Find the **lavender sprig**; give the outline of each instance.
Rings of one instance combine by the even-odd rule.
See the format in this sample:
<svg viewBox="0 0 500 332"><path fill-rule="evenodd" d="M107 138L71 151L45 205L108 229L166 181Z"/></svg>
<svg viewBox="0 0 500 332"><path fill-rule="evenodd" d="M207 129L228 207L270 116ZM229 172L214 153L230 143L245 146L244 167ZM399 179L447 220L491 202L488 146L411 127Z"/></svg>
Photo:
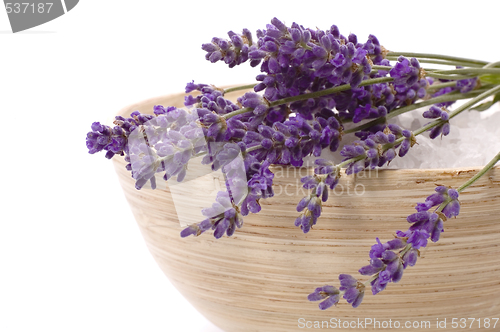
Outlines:
<svg viewBox="0 0 500 332"><path fill-rule="evenodd" d="M390 282L396 283L400 281L406 268L415 265L418 259L420 249L427 246L429 238L433 243L439 241L441 234L444 230L444 222L449 218L458 216L460 211L459 193L476 181L490 170L494 165L500 161L500 151L486 166L468 181L457 189L449 188L442 186L437 186L434 193L427 197L423 203L418 203L415 208L417 212L408 216L407 220L411 225L407 231L397 231L395 239L383 243L377 238L377 244L372 246L369 254L370 264L358 270L361 275L372 276L364 283L349 275L341 274L339 278L341 286L338 291L334 293L321 293L321 289L336 289L335 287L327 285L317 289L308 296L309 301L316 301L334 295L334 300L320 304L319 309L324 310L339 302L341 296L354 307L359 306L363 299L365 286L371 285L372 294L375 295L383 291ZM322 298L317 293L324 294Z"/></svg>
<svg viewBox="0 0 500 332"><path fill-rule="evenodd" d="M326 202L328 199L328 189L333 190L339 182L341 165L336 165L332 162L324 159L316 159L315 163L317 167L314 170L314 175L310 175L306 176L301 179L304 188L312 190L310 194L301 199L297 206L297 212L302 212L295 221L295 226L300 227L304 233L308 233L310 230L316 223L321 214L322 208L322 202Z"/></svg>

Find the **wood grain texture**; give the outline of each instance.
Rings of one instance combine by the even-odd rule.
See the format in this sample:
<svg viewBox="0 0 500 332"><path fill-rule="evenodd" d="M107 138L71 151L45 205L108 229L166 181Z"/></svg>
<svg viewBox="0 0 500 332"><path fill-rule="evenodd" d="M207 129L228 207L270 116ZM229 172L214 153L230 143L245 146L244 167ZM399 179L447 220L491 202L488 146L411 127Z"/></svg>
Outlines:
<svg viewBox="0 0 500 332"><path fill-rule="evenodd" d="M414 212L414 205L433 192L436 183L457 187L474 175L478 168L422 170L381 170L355 178L343 175L338 189L325 204L318 224L306 235L293 225L297 214L295 207L301 196L299 178L311 169L276 169L275 190L282 193L262 202L262 212L245 217L244 226L232 236L216 240L210 231L199 237L180 238L181 227L178 215L193 223L201 221L190 214L207 205L179 188L148 189L136 190L122 158L114 157L113 161L124 192L150 251L168 278L195 307L212 322L226 331L298 331L300 317L307 321L329 321L334 318L348 321L369 318L381 321L430 321L435 331L436 319L446 319L450 331L452 318L500 318L500 242L500 168L494 169L460 195L462 206L460 216L445 222L445 231L438 243L432 243L422 251L416 266L407 269L400 283L388 285L385 291L376 296L367 293L361 306L355 310L342 300L336 308L320 311L315 303L307 302L307 295L319 286L330 284L338 287L338 273L348 273L358 277L357 269L369 263L368 252L378 236L383 242L392 239L395 230L407 230L406 216ZM150 112L156 104L181 106L184 94L178 94L150 99L123 109L119 115L127 116L133 111ZM216 192L217 186L225 188L218 174L208 174L195 183L199 191ZM477 322L469 331L478 331ZM360 330L373 330L373 325Z"/></svg>

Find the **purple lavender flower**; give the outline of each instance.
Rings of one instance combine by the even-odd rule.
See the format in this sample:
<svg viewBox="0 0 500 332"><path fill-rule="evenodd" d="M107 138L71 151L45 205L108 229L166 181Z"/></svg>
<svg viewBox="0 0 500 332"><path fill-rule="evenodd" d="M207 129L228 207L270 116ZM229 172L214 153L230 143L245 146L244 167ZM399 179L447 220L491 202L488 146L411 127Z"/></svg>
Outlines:
<svg viewBox="0 0 500 332"><path fill-rule="evenodd" d="M295 225L300 227L304 233L308 233L312 227L312 226L316 224L317 220L321 214L321 210L322 208L321 203L321 199L314 193L309 196L302 199L299 203L297 209L298 212L302 212L300 216L295 220Z"/></svg>
<svg viewBox="0 0 500 332"><path fill-rule="evenodd" d="M127 144L128 150L127 160L131 163L127 166L132 172L132 176L136 181L136 186L139 190L150 179L153 188L153 181L156 173L164 172L163 178L167 180L177 175L177 181L181 182L186 174L188 160L196 154L207 151L206 140L202 130L196 123L197 114L188 112L182 109L172 108L162 109L156 106L157 116L137 126L129 135Z"/></svg>
<svg viewBox="0 0 500 332"><path fill-rule="evenodd" d="M444 213L427 211L432 207L447 202L445 208L452 202L448 215L458 214L459 207L458 198L458 192L453 189L448 189L443 186L437 186L435 192L426 199L426 203L419 203L416 208L418 212L408 216L407 220L411 225L406 232L400 231L395 232L398 237L383 244L377 237L377 244L373 245L370 252L370 264L361 268L358 272L363 275L373 275L371 283L373 295L377 294L385 289L390 282L397 282L402 279L403 272L406 267L415 265L419 255L418 249L427 246L428 238L437 243L443 230ZM402 249L398 254L394 251Z"/></svg>
<svg viewBox="0 0 500 332"><path fill-rule="evenodd" d="M355 110L352 119L354 123L357 123L365 119L371 119L376 118L383 117L387 114L387 110L385 106L380 105L382 106L374 107L373 105L369 104L364 104L366 105L358 106Z"/></svg>
<svg viewBox="0 0 500 332"><path fill-rule="evenodd" d="M359 271L360 274L365 275L376 275L371 282L372 290L373 295L374 295L384 290L389 282L393 282L395 283L401 280L405 266L402 258L392 250L384 250L380 258L372 258L369 265L362 267Z"/></svg>
<svg viewBox="0 0 500 332"><path fill-rule="evenodd" d="M457 190L447 188L443 186L437 186L434 194L428 196L425 203L420 203L416 205L417 212L408 216L407 220L411 225L407 231L397 231L395 238L383 244L377 237L377 243L370 248L370 264L359 269L360 275L372 276L369 281L371 286L372 294L375 295L383 291L390 282L396 283L400 281L406 268L415 265L419 256L419 249L426 246L429 238L436 243L443 229L443 221L448 217L458 215L460 207L458 200L459 194ZM355 308L360 304L364 295L364 285L352 276L341 273L339 277L341 286L338 293L344 292L343 298ZM311 301L322 299L335 294L336 289L332 286L328 286L332 293L323 292L323 287L317 288L315 292L309 295ZM307 197L298 204L298 209L304 209L308 204ZM311 177L307 182L308 186L315 187L318 181ZM428 210L438 205L444 209L442 213L437 209L434 213ZM323 168L331 166L327 161L319 162ZM330 302L326 302L325 307L331 306ZM335 298L332 302L337 303L339 298Z"/></svg>
<svg viewBox="0 0 500 332"><path fill-rule="evenodd" d="M407 238L407 242L411 244L413 249L418 249L427 246L428 239L434 242L438 241L442 232L444 231L444 222L447 218L459 215L460 205L458 199L459 193L454 189L449 189L443 186L436 186L435 193L427 197L425 202L416 205L417 213L412 214L407 217L407 221L412 224L406 232L396 231L399 237ZM430 208L446 203L441 212L429 212Z"/></svg>
<svg viewBox="0 0 500 332"><path fill-rule="evenodd" d="M405 247L407 243L403 239L399 238L396 238L387 242L383 244L381 242L378 237L377 239L376 237L377 244L373 245L371 248L370 253L369 255L371 259L380 258L378 259L382 258L383 254L387 251L400 249Z"/></svg>
<svg viewBox="0 0 500 332"><path fill-rule="evenodd" d="M405 269L409 266L414 266L416 263L419 256L419 252L418 249L415 249L413 248L409 250L402 256L403 264L403 268L405 268Z"/></svg>
<svg viewBox="0 0 500 332"><path fill-rule="evenodd" d="M300 200L297 206L297 212L302 212L295 221L295 226L300 227L304 233L308 233L310 230L316 223L321 214L322 206L322 202L326 202L328 199L328 187L333 190L338 183L340 176L340 169L331 162L324 159L316 159L315 164L320 167L315 168L315 174L306 176L301 179L304 188L312 190L310 194Z"/></svg>
<svg viewBox="0 0 500 332"><path fill-rule="evenodd" d="M127 136L126 132L119 126L112 128L108 126L100 124L99 122L94 122L91 127L92 131L87 134L86 143L88 149L90 154L94 154L95 153L103 150L107 151L106 158L110 159L116 154L123 155L126 148Z"/></svg>
<svg viewBox="0 0 500 332"><path fill-rule="evenodd" d="M269 169L270 164L267 160L261 163L254 162L248 170L246 174L248 178L248 195L246 196L241 204L241 212L243 216L247 215L250 213L260 213L261 207L259 203L260 199L266 199L274 196L274 192L272 186L274 175Z"/></svg>
<svg viewBox="0 0 500 332"><path fill-rule="evenodd" d="M458 200L459 194L457 190L443 186L437 186L435 189L435 193L427 197L424 203L418 203L415 208L420 212L423 211L427 211L432 208L445 202L448 201L447 205L443 209L443 214L448 218L452 217L456 217L459 213L460 209L460 204Z"/></svg>
<svg viewBox="0 0 500 332"><path fill-rule="evenodd" d="M324 182L331 190L335 189L336 185L337 185L340 178L340 168L331 161L324 159L315 159L315 165L319 167L314 168L314 173L318 176L324 178Z"/></svg>
<svg viewBox="0 0 500 332"><path fill-rule="evenodd" d="M374 134L371 134L363 140L356 141L350 145L345 145L341 151L341 155L344 157L342 161L346 161L350 159L356 159L349 163L345 174L352 174L357 173L363 170L367 167L373 168L382 166L395 158L396 154L395 149L396 147L394 143L396 139L396 135L392 133L388 126L384 131L379 131Z"/></svg>
<svg viewBox="0 0 500 332"><path fill-rule="evenodd" d="M209 229L213 229L215 238L220 238L225 234L230 237L234 232L236 228L240 228L242 226L243 222L242 216L236 208L235 208L233 199L229 193L221 190L217 195L216 201L210 208L202 209L202 214L207 217L205 220L197 224L190 225L181 232L181 237L186 237L190 235L194 235L197 236Z"/></svg>
<svg viewBox="0 0 500 332"><path fill-rule="evenodd" d="M430 234L425 230L420 229L416 229L414 230L409 230L405 232L399 231L396 232L397 236L403 237L407 238L407 242L412 245L413 248L418 249L422 248L427 246L428 240L430 238Z"/></svg>
<svg viewBox="0 0 500 332"><path fill-rule="evenodd" d="M352 34L347 38L340 34L337 27L333 26L327 30L319 30L307 29L294 22L289 28L275 17L265 29L256 31L258 39L256 43L249 43L248 58L252 66L262 62L260 70L264 73L257 76L257 80L261 82L255 88L255 92L264 91L263 97L270 101L298 95L303 93L322 90L326 88L343 84L350 84L354 89L365 79L370 78L372 64L388 64L383 57L382 47L376 38L371 34L365 44L359 43L356 36ZM206 58L213 62L224 60L231 65L244 62L233 61L233 45L240 47L245 47L245 39L241 42L228 41L220 38L214 38L211 43L204 44L203 48L207 53ZM301 101L290 104L290 110L305 115L312 115L320 111L326 106L332 109L335 105L334 95L317 98L311 101ZM390 99L390 92L387 88L385 97ZM370 116L376 116L375 112L370 112ZM378 104L374 109L379 111Z"/></svg>
<svg viewBox="0 0 500 332"><path fill-rule="evenodd" d="M107 150L106 157L110 158L115 154L125 155L125 159L128 163L126 167L132 172L132 176L136 181L136 188L140 189L149 181L153 190L156 185L155 173L165 172L164 178L167 179L177 174L177 181L182 181L186 171L186 165L191 156L197 153L203 152L206 145L203 133L195 121L196 115L174 107L165 108L157 104L154 108L155 115L142 114L138 111L132 112L130 118L116 117L114 123L116 127L112 129L108 126L104 126L99 123L92 124L92 131L87 136L87 145L91 154L102 150Z"/></svg>
<svg viewBox="0 0 500 332"><path fill-rule="evenodd" d="M431 213L427 211L422 211L408 216L407 221L414 224L408 229L411 231L419 230L423 230L430 234L430 237L433 242L437 242L439 240L441 232L443 232L443 221L437 213Z"/></svg>
<svg viewBox="0 0 500 332"><path fill-rule="evenodd" d="M314 292L308 295L308 301L318 301L323 300L319 305L320 310L325 310L338 303L340 298L339 291L336 287L325 285L326 286L316 288Z"/></svg>
<svg viewBox="0 0 500 332"><path fill-rule="evenodd" d="M339 290L344 292L343 298L355 308L359 306L364 298L365 286L355 278L350 275L346 274L340 274L339 277L341 288L340 286Z"/></svg>
<svg viewBox="0 0 500 332"><path fill-rule="evenodd" d="M403 263L401 257L393 251L387 250L382 254L382 260L386 265L385 271L389 273L391 282L397 283L401 280L403 273Z"/></svg>
<svg viewBox="0 0 500 332"><path fill-rule="evenodd" d="M423 115L424 118L437 119L442 121L442 123L430 129L430 133L429 138L433 139L437 137L441 134L445 136L449 134L450 130L449 117L448 111L444 107L440 108L434 105L429 108L431 109L424 112Z"/></svg>
<svg viewBox="0 0 500 332"><path fill-rule="evenodd" d="M460 93L465 93L469 92L473 90L477 87L478 83L479 82L477 77L474 77L474 78L459 80L457 81L456 88L459 89ZM461 67L456 67L459 68Z"/></svg>
<svg viewBox="0 0 500 332"><path fill-rule="evenodd" d="M391 276L389 271L383 270L377 276L371 283L372 289L372 294L375 295L382 291L386 288L388 284L391 280Z"/></svg>
<svg viewBox="0 0 500 332"><path fill-rule="evenodd" d="M260 115L267 111L269 108L269 103L265 98L258 94L253 92L246 92L242 97L238 98L238 102L244 107L248 107L253 109L253 113L256 115Z"/></svg>
<svg viewBox="0 0 500 332"><path fill-rule="evenodd" d="M447 204L443 209L442 211L444 215L448 218L454 217L458 216L458 215L460 211L460 204L458 200L459 194L457 190L453 189L448 189L447 193L448 197L451 200Z"/></svg>
<svg viewBox="0 0 500 332"><path fill-rule="evenodd" d="M333 151L337 149L339 144L341 132L341 126L334 116L326 118L317 115L312 121L307 121L300 114L283 122L275 122L272 127L265 125L259 124L256 131L247 130L243 141L249 149L254 149L250 153L259 160L266 160L272 163L297 166L302 166L304 157L310 154L318 157L323 149L328 148Z"/></svg>
<svg viewBox="0 0 500 332"><path fill-rule="evenodd" d="M197 108L196 110L199 118L198 120L205 129L206 129L205 134L206 138L211 138L216 141L225 141L227 138L227 134L226 130L227 128L227 124L225 118L215 113L203 108Z"/></svg>
<svg viewBox="0 0 500 332"><path fill-rule="evenodd" d="M245 163L241 153L242 151L240 145L233 143L226 143L221 151L216 157L223 171L227 191L222 191L217 194L216 202L210 208L202 209L202 214L207 218L200 223L190 225L181 232L182 237L193 235L197 236L209 229L214 229L214 237L218 239L225 234L229 236L233 235L234 231L242 226L243 222L242 216L245 215L243 207L247 207L245 201L253 194L249 192L247 181L247 175L248 169L245 168Z"/></svg>
<svg viewBox="0 0 500 332"><path fill-rule="evenodd" d="M406 253L403 259L403 266L413 266L416 262L418 251L410 251L416 250L422 247L426 247L429 239L434 242L438 241L442 232L444 231L444 222L447 218L458 215L460 208L460 204L458 200L459 193L454 189L449 189L443 186L437 186L434 194L427 197L425 202L417 204L416 208L417 212L408 216L407 221L412 224L406 232L397 231L397 236L406 240L407 243L412 245L412 249ZM442 204L446 204L442 212L429 212L431 208Z"/></svg>
<svg viewBox="0 0 500 332"><path fill-rule="evenodd" d="M141 142L144 138L137 139L136 135L132 134L129 146L129 155L132 173L132 177L136 180L136 189L141 189L150 180L152 189L156 189L156 183L155 174L160 166L160 162L157 162L159 158L155 151L146 144L147 143ZM181 173L182 178L185 174L185 170L180 165L179 169L176 169L176 174Z"/></svg>
<svg viewBox="0 0 500 332"><path fill-rule="evenodd" d="M389 72L390 76L394 79L394 84L409 87L416 83L419 79L420 71L420 66L417 59L413 58L409 59L403 56L400 56L397 63L394 66Z"/></svg>
<svg viewBox="0 0 500 332"><path fill-rule="evenodd" d="M191 95L185 96L185 106L195 106L199 108L205 109L220 115L227 114L239 109L239 107L224 97L224 90L211 85L203 84L196 84L192 81L186 85L185 92L190 93L194 91L198 91L202 93L196 96Z"/></svg>
<svg viewBox="0 0 500 332"><path fill-rule="evenodd" d="M407 247L408 243L404 237L399 237L382 244L380 240L377 238L377 244L373 245L370 252L370 264L361 268L358 272L362 275L375 275L371 283L372 287L372 292L374 295L385 289L385 288L389 282L398 282L402 277L404 268L405 268L404 262L400 255L394 252L394 250L404 249Z"/></svg>
<svg viewBox="0 0 500 332"><path fill-rule="evenodd" d="M398 139L402 137L404 137L403 141L399 147L398 153L399 157L402 157L406 155L411 147L412 147L416 144L416 140L414 135L413 134L410 130L404 129L394 124L389 124L388 127L391 132L396 135L396 139ZM397 148L399 146L394 146Z"/></svg>
<svg viewBox="0 0 500 332"><path fill-rule="evenodd" d="M385 268L385 264L378 258L372 258L369 265L363 266L358 272L362 275L373 275L380 272L381 271Z"/></svg>
<svg viewBox="0 0 500 332"><path fill-rule="evenodd" d="M117 115L114 122L115 126L114 129L106 125L103 125L98 122L94 122L91 127L92 131L87 134L86 144L91 154L104 150L107 151L106 158L110 159L116 154L123 155L128 153L127 141L128 141L130 133L140 126L152 119L152 115L141 114L138 110L131 113L131 118L125 118Z"/></svg>
<svg viewBox="0 0 500 332"><path fill-rule="evenodd" d="M404 129L394 124L383 124L374 126L366 131L357 132L356 135L362 139L355 141L351 144L345 145L341 151L341 155L344 157L342 161L354 160L349 163L346 170L346 174L355 174L367 168L373 169L390 163L398 154L402 158L416 142L414 135L411 131ZM402 137L403 141L399 143Z"/></svg>
<svg viewBox="0 0 500 332"><path fill-rule="evenodd" d="M455 92L466 93L471 91L478 87L478 83L479 81L477 77L474 78L459 80L456 82L456 86L452 87L448 87L442 88L435 92L431 97L436 97ZM447 102L443 102L434 105L440 107L448 107L454 104L456 101L451 101ZM436 81L436 83L444 82L448 82L448 80L441 79ZM456 68L461 68L460 66Z"/></svg>
<svg viewBox="0 0 500 332"><path fill-rule="evenodd" d="M247 61L249 57L249 53L256 48L252 46L252 35L248 29L244 29L241 35L231 31L228 32L229 40L214 37L211 42L202 45L202 49L207 52L205 56L207 60L213 63L219 61L224 61L231 68Z"/></svg>

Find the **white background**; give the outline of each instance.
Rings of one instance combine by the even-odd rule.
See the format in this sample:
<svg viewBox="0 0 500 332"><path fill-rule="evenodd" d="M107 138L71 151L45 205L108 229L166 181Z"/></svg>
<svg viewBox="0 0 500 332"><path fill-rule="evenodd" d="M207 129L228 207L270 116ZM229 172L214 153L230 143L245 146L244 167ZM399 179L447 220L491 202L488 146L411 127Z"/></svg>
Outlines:
<svg viewBox="0 0 500 332"><path fill-rule="evenodd" d="M245 27L253 31L263 27L275 16L289 25L294 21L307 27L326 29L335 23L344 35L354 32L362 42L371 32L390 50L442 53L485 60L500 60L498 37L498 7L496 1L430 1L394 2L372 1L212 1L154 1L82 0L71 12L53 21L24 32L12 34L5 11L0 10L0 77L1 141L0 166L2 197L0 204L0 331L97 331L220 331L197 312L173 287L157 266L146 247L118 184L111 163L102 155L88 155L84 138L93 121L104 121L123 106L155 96L182 91L188 81L221 85L251 82L258 72L247 65L229 70L223 63L213 64L205 61L200 45L215 36L225 37L228 30L239 32Z"/></svg>

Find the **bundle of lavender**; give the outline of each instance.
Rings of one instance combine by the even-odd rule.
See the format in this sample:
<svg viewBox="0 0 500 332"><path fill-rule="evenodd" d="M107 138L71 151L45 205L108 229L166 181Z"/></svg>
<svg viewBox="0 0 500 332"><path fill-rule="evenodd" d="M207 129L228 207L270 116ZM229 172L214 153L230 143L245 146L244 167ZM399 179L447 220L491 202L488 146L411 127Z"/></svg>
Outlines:
<svg viewBox="0 0 500 332"><path fill-rule="evenodd" d="M338 183L342 167L347 175L388 165L393 160L410 154L420 135L442 139L453 130L451 120L466 110L484 111L500 100L500 62L493 63L450 56L388 51L373 34L363 43L354 34L344 37L335 25L327 30L309 29L295 23L288 27L275 17L265 29L256 31L257 40L246 28L241 34L230 31L227 38L213 38L211 42L202 45L206 59L213 63L223 61L231 68L249 61L251 67L261 66L254 84L224 89L206 84L187 83L186 93L199 92L185 98L185 108L156 105L152 116L135 111L127 118L117 116L112 127L94 122L85 142L91 154L104 150L108 159L116 154L124 156L138 189L149 183L154 190L158 172L166 182L175 177L180 183L189 171L187 162L202 155L202 163L225 174L226 190L218 193L215 203L202 211L205 219L182 230L180 236L198 236L211 229L215 238L230 236L243 225L244 216L261 211L260 200L273 197L273 174L271 165L303 166L305 157L315 156L314 174L302 178L303 187L311 192L298 202L295 224L304 234L311 231L321 215L322 206ZM342 297L355 308L361 304L367 285L374 295L384 290L389 283L401 280L405 269L416 264L420 249L440 239L445 219L460 215L459 194L496 164L500 158L500 152L475 176L458 188L452 188L441 185L423 202L416 204L416 212L406 217L410 228L396 231L395 239L383 243L377 238L369 253L370 264L359 269L359 274L366 277L366 282L345 273L339 276L340 288L328 285L316 288L307 298L311 301L322 301L318 307L323 310L337 304ZM422 115L426 120L422 127L412 130L398 125L390 119L427 106ZM226 93L253 88L253 92L246 92L234 103L225 98ZM325 150L339 151L343 159L337 163L323 157ZM423 63L450 66L447 70L422 67ZM342 138L352 134L356 139L342 145ZM451 109L457 100L466 100L461 105Z"/></svg>

